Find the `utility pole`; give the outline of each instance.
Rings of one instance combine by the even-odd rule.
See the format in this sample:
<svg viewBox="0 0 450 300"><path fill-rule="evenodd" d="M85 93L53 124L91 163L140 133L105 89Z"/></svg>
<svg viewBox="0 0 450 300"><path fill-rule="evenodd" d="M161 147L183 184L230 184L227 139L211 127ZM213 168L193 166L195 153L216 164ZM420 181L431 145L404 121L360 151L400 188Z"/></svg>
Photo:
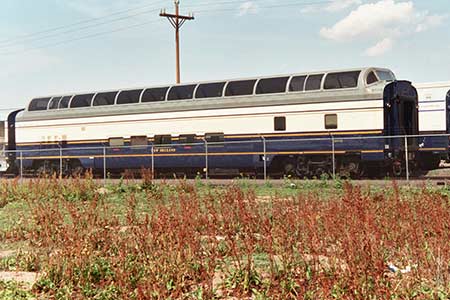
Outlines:
<svg viewBox="0 0 450 300"><path fill-rule="evenodd" d="M160 16L163 17L167 18L175 30L176 48L176 82L178 85L181 81L180 80L180 60L179 37L179 33L181 28L187 20L194 20L193 14L189 14L188 16L179 15L179 0L175 0L174 2L175 6L175 14L169 14L164 10L161 11Z"/></svg>

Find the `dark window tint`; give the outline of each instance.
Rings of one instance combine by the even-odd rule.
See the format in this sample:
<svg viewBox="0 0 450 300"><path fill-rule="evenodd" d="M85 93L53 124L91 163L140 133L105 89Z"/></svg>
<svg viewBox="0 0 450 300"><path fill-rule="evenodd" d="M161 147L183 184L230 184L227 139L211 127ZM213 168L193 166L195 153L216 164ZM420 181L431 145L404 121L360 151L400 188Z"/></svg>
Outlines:
<svg viewBox="0 0 450 300"><path fill-rule="evenodd" d="M286 90L287 80L288 82L289 77L281 77L279 78L275 78L261 79L258 83L256 90L256 94L263 94L280 93L284 93Z"/></svg>
<svg viewBox="0 0 450 300"><path fill-rule="evenodd" d="M143 90L132 90L128 91L121 91L117 99L117 104L124 104L139 103L140 99L140 96Z"/></svg>
<svg viewBox="0 0 450 300"><path fill-rule="evenodd" d="M47 110L47 107L50 100L50 98L38 98L34 99L30 102L28 110L31 111L38 111Z"/></svg>
<svg viewBox="0 0 450 300"><path fill-rule="evenodd" d="M286 129L286 118L284 117L275 117L274 120L274 130L277 131L285 131Z"/></svg>
<svg viewBox="0 0 450 300"><path fill-rule="evenodd" d="M68 108L70 101L72 97L73 96L64 96L61 100L59 104L59 105L60 110L62 108Z"/></svg>
<svg viewBox="0 0 450 300"><path fill-rule="evenodd" d="M154 144L159 145L167 145L172 143L172 139L171 135L156 135L154 138Z"/></svg>
<svg viewBox="0 0 450 300"><path fill-rule="evenodd" d="M378 80L378 79L373 71L372 72L371 71L367 77L367 84L371 84L377 82Z"/></svg>
<svg viewBox="0 0 450 300"><path fill-rule="evenodd" d="M118 92L107 92L103 93L100 93L96 95L93 102L93 106L97 106L114 105L115 99L116 96Z"/></svg>
<svg viewBox="0 0 450 300"><path fill-rule="evenodd" d="M303 91L306 78L306 76L296 76L291 79L289 86L289 91L292 92Z"/></svg>
<svg viewBox="0 0 450 300"><path fill-rule="evenodd" d="M161 87L163 88L153 88L145 90L142 97L142 102L150 102L165 101L167 90L170 88L166 87Z"/></svg>
<svg viewBox="0 0 450 300"><path fill-rule="evenodd" d="M256 82L256 80L245 80L243 81L239 81L229 82L226 89L225 96L230 96L253 95L254 86Z"/></svg>
<svg viewBox="0 0 450 300"><path fill-rule="evenodd" d="M330 115L325 115L325 129L337 129L338 125L337 116L336 114L328 114Z"/></svg>
<svg viewBox="0 0 450 300"><path fill-rule="evenodd" d="M112 147L120 147L124 146L124 139L122 137L118 137L116 138L110 138L109 141L109 146Z"/></svg>
<svg viewBox="0 0 450 300"><path fill-rule="evenodd" d="M324 75L322 74L318 74L320 75L312 75L308 76L306 83L305 88L306 91L315 90L319 90L321 87L321 82Z"/></svg>
<svg viewBox="0 0 450 300"><path fill-rule="evenodd" d="M333 89L352 88L357 87L360 71L356 71L354 72L353 72L331 73L326 76L324 87L326 89Z"/></svg>
<svg viewBox="0 0 450 300"><path fill-rule="evenodd" d="M225 81L220 83L214 83L202 84L197 88L195 97L201 99L201 98L205 98L222 97L223 93L223 89L225 85Z"/></svg>
<svg viewBox="0 0 450 300"><path fill-rule="evenodd" d="M192 134L188 134L186 135L180 135L179 138L179 143L182 144L191 144L196 142L196 135Z"/></svg>
<svg viewBox="0 0 450 300"><path fill-rule="evenodd" d="M94 95L95 94L84 94L82 95L78 95L74 96L72 100L71 99L70 107L73 108L87 107L91 106L91 102Z"/></svg>
<svg viewBox="0 0 450 300"><path fill-rule="evenodd" d="M205 136L206 141L212 143L220 143L224 141L224 134L222 133L206 133Z"/></svg>
<svg viewBox="0 0 450 300"><path fill-rule="evenodd" d="M147 136L132 136L130 140L131 147L132 146L147 146L148 144L148 140Z"/></svg>
<svg viewBox="0 0 450 300"><path fill-rule="evenodd" d="M179 100L192 99L193 97L194 90L196 86L197 85L186 85L184 86L175 86L170 89L168 96L168 100Z"/></svg>
<svg viewBox="0 0 450 300"><path fill-rule="evenodd" d="M63 97L56 97L52 98L49 104L49 109L53 110L54 109L58 109L59 103L62 98Z"/></svg>

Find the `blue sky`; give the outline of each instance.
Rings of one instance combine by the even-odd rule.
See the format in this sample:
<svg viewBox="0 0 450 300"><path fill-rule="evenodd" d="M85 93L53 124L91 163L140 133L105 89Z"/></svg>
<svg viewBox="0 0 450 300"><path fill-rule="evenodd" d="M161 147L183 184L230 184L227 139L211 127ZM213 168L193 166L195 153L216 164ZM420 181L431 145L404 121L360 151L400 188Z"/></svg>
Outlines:
<svg viewBox="0 0 450 300"><path fill-rule="evenodd" d="M450 81L450 0L339 0L326 2L319 0L259 0L249 1L227 0L181 0L181 12L194 12L196 20L185 25L181 34L182 82L207 80L366 66L372 65L391 68L401 78L417 82ZM173 0L3 0L0 12L0 108L23 107L32 97L66 93L174 83L174 32L166 20L158 17L159 9L165 7L170 13L173 9ZM86 22L41 34L35 33L79 22ZM315 5L306 5L313 2L321 2Z"/></svg>

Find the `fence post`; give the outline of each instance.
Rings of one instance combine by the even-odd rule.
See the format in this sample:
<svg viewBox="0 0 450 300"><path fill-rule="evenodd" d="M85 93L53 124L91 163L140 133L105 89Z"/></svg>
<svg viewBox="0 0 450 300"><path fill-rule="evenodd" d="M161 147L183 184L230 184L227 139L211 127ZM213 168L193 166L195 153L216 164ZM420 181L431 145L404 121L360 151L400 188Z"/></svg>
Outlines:
<svg viewBox="0 0 450 300"><path fill-rule="evenodd" d="M334 137L331 133L332 149L332 172L333 180L337 179L336 178L336 168L335 151L335 142Z"/></svg>
<svg viewBox="0 0 450 300"><path fill-rule="evenodd" d="M405 154L406 170L406 180L409 181L409 163L408 146L408 140L406 134L404 138L405 148Z"/></svg>
<svg viewBox="0 0 450 300"><path fill-rule="evenodd" d="M261 136L263 143L263 159L264 175L264 181L267 181L267 166L266 145L266 140L264 136Z"/></svg>
<svg viewBox="0 0 450 300"><path fill-rule="evenodd" d="M63 177L63 166L62 149L60 146L60 152L59 150L60 154L59 152L60 156L60 162L59 160L60 166L59 179L61 180Z"/></svg>
<svg viewBox="0 0 450 300"><path fill-rule="evenodd" d="M204 139L205 147L205 174L206 178L204 179L208 179L209 175L208 172L209 174L208 170L209 168L208 159L208 143L206 139Z"/></svg>
<svg viewBox="0 0 450 300"><path fill-rule="evenodd" d="M24 152L20 151L20 179L23 179L23 153Z"/></svg>
<svg viewBox="0 0 450 300"><path fill-rule="evenodd" d="M104 184L106 184L107 176L106 159L106 148L104 145L103 150L103 170L104 180Z"/></svg>
<svg viewBox="0 0 450 300"><path fill-rule="evenodd" d="M151 149L151 166L152 176L152 180L156 179L155 178L155 171L154 156L154 147L152 144Z"/></svg>

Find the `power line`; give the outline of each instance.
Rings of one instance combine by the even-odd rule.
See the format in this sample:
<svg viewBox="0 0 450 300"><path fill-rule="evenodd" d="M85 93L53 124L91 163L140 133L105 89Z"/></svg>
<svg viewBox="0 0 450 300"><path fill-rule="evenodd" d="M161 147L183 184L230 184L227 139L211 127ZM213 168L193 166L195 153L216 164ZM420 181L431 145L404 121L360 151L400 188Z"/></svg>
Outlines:
<svg viewBox="0 0 450 300"><path fill-rule="evenodd" d="M123 31L138 27L140 27L153 23L160 20L152 20L152 21L141 23L139 23L124 27L121 27L114 30L110 30L96 33L79 37L74 39L69 39L54 43L43 45L44 46L30 48L19 51L15 51L7 52L0 53L0 55L11 55L42 49L57 46L67 44L78 41L91 38L105 35L109 34Z"/></svg>
<svg viewBox="0 0 450 300"><path fill-rule="evenodd" d="M20 41L24 41L33 42L42 40L63 35L70 33L77 32L82 30L91 28L103 25L121 21L132 18L137 16L155 12L159 10L160 9L153 9L141 12L131 15L122 17L107 21L94 24L88 25L78 28L71 29L63 31L60 31L55 33L42 36L33 38L33 37L26 39ZM3 45L0 44L0 49L10 48L12 44L13 45L17 43L8 43Z"/></svg>
<svg viewBox="0 0 450 300"><path fill-rule="evenodd" d="M131 11L138 10L152 6L156 6L166 1L158 1L147 5L128 9L119 11L100 17L88 19L89 20L84 20L70 24L64 25L59 26L27 34L8 39L0 41L0 44L9 43L13 41L16 41L20 39L28 38L34 36L39 35L50 32L72 27L83 24L88 23L94 22L117 15L123 14Z"/></svg>
<svg viewBox="0 0 450 300"><path fill-rule="evenodd" d="M28 48L23 50L11 51L0 52L0 55L13 55L26 52L58 46L68 44L73 42L87 39L91 38L110 34L127 30L134 28L141 27L153 23L157 22L159 20L153 20L149 22L138 23L129 26L121 27L115 29L91 34L82 36L77 38L68 39L53 43L46 44L41 46ZM332 3L334 1L321 1L317 2L309 2L282 4L273 5L265 6L258 6L258 9L279 8L287 7L292 6L299 6L320 5ZM214 9L208 9L197 11L197 13L210 12L232 11L236 11L236 8L218 8ZM235 1L227 1L228 4ZM206 3L203 4L206 5Z"/></svg>
<svg viewBox="0 0 450 300"><path fill-rule="evenodd" d="M137 16L155 12L156 9L147 10L109 20L107 20L110 16L120 15L129 12L152 6L156 7L155 4L165 2L164 1L156 2L143 6L120 11L105 16L82 21L67 25L56 27L46 30L24 35L11 39L0 41L0 50L9 48L21 45L18 43L29 42L34 42L49 39L60 36L92 28L133 18ZM198 7L214 5L223 5L241 3L245 3L245 0L237 0L233 1L209 2L198 3L191 5L186 6L188 7ZM95 23L79 27L76 25L81 25L87 23ZM229 10L235 10L233 9L222 9L222 11ZM214 10L204 10L199 12L212 11ZM60 31L67 28L72 28L67 30ZM98 22L104 19L107 21ZM262 2L267 0L258 0Z"/></svg>

